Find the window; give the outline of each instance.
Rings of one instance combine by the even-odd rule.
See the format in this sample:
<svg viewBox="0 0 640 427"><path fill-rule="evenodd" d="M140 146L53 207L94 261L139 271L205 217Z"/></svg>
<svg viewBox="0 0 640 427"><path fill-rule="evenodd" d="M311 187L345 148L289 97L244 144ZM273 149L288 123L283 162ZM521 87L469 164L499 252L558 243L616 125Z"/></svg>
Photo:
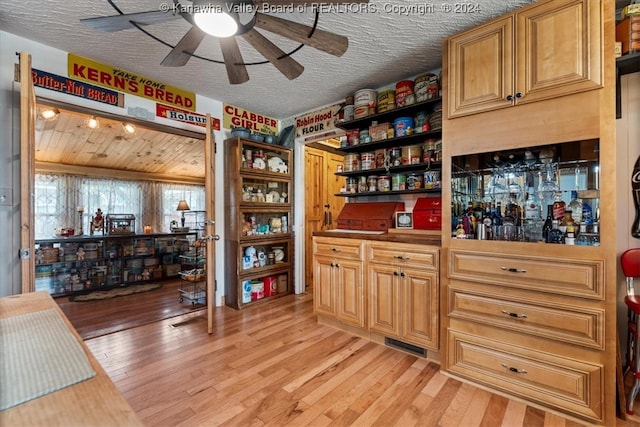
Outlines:
<svg viewBox="0 0 640 427"><path fill-rule="evenodd" d="M136 232L142 232L144 225L150 225L155 232L168 232L171 221L180 219L181 213L176 210L179 200L186 200L191 210L205 210L205 195L204 186L141 181L133 181L103 178L93 178L56 174L35 174L35 238L48 238L53 236L56 228L74 228L74 234L89 234L89 223L99 207L104 215L113 214L133 214L136 219Z"/></svg>

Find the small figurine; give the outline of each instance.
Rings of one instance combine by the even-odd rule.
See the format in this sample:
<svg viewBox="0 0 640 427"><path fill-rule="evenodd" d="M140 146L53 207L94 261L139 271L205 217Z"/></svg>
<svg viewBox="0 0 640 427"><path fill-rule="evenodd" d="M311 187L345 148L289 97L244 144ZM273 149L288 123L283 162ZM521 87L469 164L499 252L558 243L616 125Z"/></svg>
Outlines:
<svg viewBox="0 0 640 427"><path fill-rule="evenodd" d="M78 262L79 261L83 261L85 257L85 251L83 247L84 246L80 246L76 254Z"/></svg>
<svg viewBox="0 0 640 427"><path fill-rule="evenodd" d="M150 278L150 271L149 273L148 269L144 269L142 273L142 279L145 280L149 280Z"/></svg>
<svg viewBox="0 0 640 427"><path fill-rule="evenodd" d="M90 234L93 235L95 230L96 231L102 231L104 235L104 219L103 214L100 208L98 208L94 216L91 217L90 230Z"/></svg>

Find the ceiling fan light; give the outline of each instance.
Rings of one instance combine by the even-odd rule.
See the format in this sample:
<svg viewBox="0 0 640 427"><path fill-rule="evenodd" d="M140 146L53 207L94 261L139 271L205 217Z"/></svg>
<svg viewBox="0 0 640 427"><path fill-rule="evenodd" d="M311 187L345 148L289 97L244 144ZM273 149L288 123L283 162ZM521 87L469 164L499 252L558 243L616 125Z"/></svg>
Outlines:
<svg viewBox="0 0 640 427"><path fill-rule="evenodd" d="M205 32L215 37L229 37L234 35L238 30L238 23L234 16L221 11L211 10L204 10L194 13L193 17L194 21L199 28Z"/></svg>

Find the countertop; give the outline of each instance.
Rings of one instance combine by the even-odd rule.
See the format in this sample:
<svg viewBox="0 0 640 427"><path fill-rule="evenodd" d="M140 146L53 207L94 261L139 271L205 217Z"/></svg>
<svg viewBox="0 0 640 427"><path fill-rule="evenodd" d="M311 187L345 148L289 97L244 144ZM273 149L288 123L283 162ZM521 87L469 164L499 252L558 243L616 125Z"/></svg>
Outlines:
<svg viewBox="0 0 640 427"><path fill-rule="evenodd" d="M441 235L439 231L417 230L400 230L394 229L387 232L377 232L354 230L335 229L329 230L317 231L313 233L314 237L344 238L394 242L407 243L415 243L440 247L441 245Z"/></svg>

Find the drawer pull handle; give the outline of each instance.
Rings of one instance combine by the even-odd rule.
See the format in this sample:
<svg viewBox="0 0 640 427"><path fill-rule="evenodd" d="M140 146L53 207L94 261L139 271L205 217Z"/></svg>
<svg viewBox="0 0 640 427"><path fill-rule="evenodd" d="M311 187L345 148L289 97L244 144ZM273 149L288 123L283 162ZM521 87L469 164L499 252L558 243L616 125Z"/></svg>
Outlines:
<svg viewBox="0 0 640 427"><path fill-rule="evenodd" d="M511 317L518 318L527 318L527 315L525 314L520 314L512 312L509 312L505 310L501 310L502 313L507 315Z"/></svg>
<svg viewBox="0 0 640 427"><path fill-rule="evenodd" d="M339 252L342 251L338 248L331 248L331 251L335 252Z"/></svg>
<svg viewBox="0 0 640 427"><path fill-rule="evenodd" d="M399 255L398 255L394 257L399 260L408 260L411 258L403 256Z"/></svg>
<svg viewBox="0 0 640 427"><path fill-rule="evenodd" d="M515 273L525 273L528 271L524 269L510 268L502 266L501 269L501 270L510 272Z"/></svg>
<svg viewBox="0 0 640 427"><path fill-rule="evenodd" d="M505 368L514 373L522 374L526 374L527 372L527 371L523 369L519 369L514 367L510 367L504 363L501 363L501 366Z"/></svg>

